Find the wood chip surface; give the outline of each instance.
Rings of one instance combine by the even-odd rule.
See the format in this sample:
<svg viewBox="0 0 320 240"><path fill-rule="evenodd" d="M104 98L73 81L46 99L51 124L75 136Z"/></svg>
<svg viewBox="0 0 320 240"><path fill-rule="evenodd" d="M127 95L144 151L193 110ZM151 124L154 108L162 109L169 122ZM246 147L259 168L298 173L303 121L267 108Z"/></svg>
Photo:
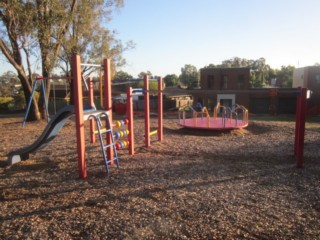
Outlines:
<svg viewBox="0 0 320 240"><path fill-rule="evenodd" d="M275 122L251 121L246 129L221 132L184 129L178 126L175 119L164 119L164 142L157 142L156 136L152 136L152 146L148 148L144 147L144 124L142 118L134 119L136 154L130 157L127 150L119 150L120 169L112 168L108 177L105 173L105 169L99 143L93 144L89 143L89 128L86 122L86 153L88 176L87 180L80 180L78 176L75 125L70 119L51 144L31 155L29 160L17 164L9 168L5 164L8 152L32 143L46 126L46 121L27 123L24 130L21 126L22 118L0 118L0 239L278 239L320 239L320 124L307 124L304 151L304 168L297 169L293 153L294 139L294 122ZM156 129L156 119L152 119L151 130Z"/></svg>

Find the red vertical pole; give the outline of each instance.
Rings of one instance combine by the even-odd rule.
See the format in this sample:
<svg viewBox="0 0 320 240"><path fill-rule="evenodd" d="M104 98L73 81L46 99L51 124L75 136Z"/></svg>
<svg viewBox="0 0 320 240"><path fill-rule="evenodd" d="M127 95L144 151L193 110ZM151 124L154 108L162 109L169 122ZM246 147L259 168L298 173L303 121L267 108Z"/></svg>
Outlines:
<svg viewBox="0 0 320 240"><path fill-rule="evenodd" d="M148 75L145 75L144 78L144 107L145 125L145 146L148 147L150 146L150 109L150 100L149 95L150 97L149 90L149 80Z"/></svg>
<svg viewBox="0 0 320 240"><path fill-rule="evenodd" d="M112 118L112 100L111 81L111 63L110 59L104 59L103 65L104 73L104 84L105 100L104 104L106 112L107 111L108 111L110 124L111 125L110 127L112 128L113 119ZM107 153L108 159L113 159L114 157L113 151L112 147L108 148L107 149ZM111 144L112 141L112 137L110 132L106 134L106 141L108 145ZM110 163L113 164L113 162Z"/></svg>
<svg viewBox="0 0 320 240"><path fill-rule="evenodd" d="M93 82L91 77L89 78L88 79L88 83L89 93L88 95L90 107L93 108L95 106L94 103L94 97ZM95 143L96 142L95 129L95 124L94 119L90 119L90 139L91 143Z"/></svg>
<svg viewBox="0 0 320 240"><path fill-rule="evenodd" d="M159 77L158 80L158 140L161 141L163 140L163 90L163 81L162 77Z"/></svg>
<svg viewBox="0 0 320 240"><path fill-rule="evenodd" d="M301 106L301 101L302 91L300 86L298 89L297 87L298 93L296 100L296 116L295 133L294 151L294 156L297 156L298 154L298 149L299 131L300 124Z"/></svg>
<svg viewBox="0 0 320 240"><path fill-rule="evenodd" d="M128 125L129 135L128 137L129 141L129 153L130 155L134 155L134 133L133 116L133 104L132 91L132 87L128 87L127 90L127 116L129 121Z"/></svg>
<svg viewBox="0 0 320 240"><path fill-rule="evenodd" d="M300 122L298 138L298 142L297 161L297 166L298 168L302 168L303 166L303 162L304 144L305 126L306 113L307 103L307 97L306 99L307 94L307 90L306 88L302 88L301 91L301 96L300 118Z"/></svg>
<svg viewBox="0 0 320 240"><path fill-rule="evenodd" d="M81 69L80 56L75 54L72 58L73 66L73 80L74 96L75 114L76 130L77 144L78 160L79 176L82 180L83 179L87 177L87 172L85 160L85 141L84 128L83 105L82 86Z"/></svg>

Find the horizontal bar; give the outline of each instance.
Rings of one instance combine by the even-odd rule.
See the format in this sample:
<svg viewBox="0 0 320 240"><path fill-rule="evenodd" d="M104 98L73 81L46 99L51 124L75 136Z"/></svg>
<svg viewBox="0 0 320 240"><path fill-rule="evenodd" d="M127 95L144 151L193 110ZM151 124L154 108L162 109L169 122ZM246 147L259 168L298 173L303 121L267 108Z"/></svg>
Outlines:
<svg viewBox="0 0 320 240"><path fill-rule="evenodd" d="M153 130L155 131L149 132L149 136L150 136L154 135L158 133L158 130Z"/></svg>
<svg viewBox="0 0 320 240"><path fill-rule="evenodd" d="M134 93L141 92L145 92L145 90L140 88L133 88L132 91Z"/></svg>
<svg viewBox="0 0 320 240"><path fill-rule="evenodd" d="M165 92L162 90L147 90L149 91L144 90L144 91L149 92Z"/></svg>
<svg viewBox="0 0 320 240"><path fill-rule="evenodd" d="M35 80L39 81L44 80L58 80L62 79L69 80L73 79L73 77L68 77L64 76L58 77L57 76L51 77L46 77L38 76Z"/></svg>
<svg viewBox="0 0 320 240"><path fill-rule="evenodd" d="M101 64L92 64L86 63L82 63L81 66L95 67L103 67L103 65Z"/></svg>
<svg viewBox="0 0 320 240"><path fill-rule="evenodd" d="M107 128L103 128L101 129L100 129L100 134L103 134L109 132L111 131L106 129ZM96 131L93 132L96 134L98 134L99 132L97 129Z"/></svg>

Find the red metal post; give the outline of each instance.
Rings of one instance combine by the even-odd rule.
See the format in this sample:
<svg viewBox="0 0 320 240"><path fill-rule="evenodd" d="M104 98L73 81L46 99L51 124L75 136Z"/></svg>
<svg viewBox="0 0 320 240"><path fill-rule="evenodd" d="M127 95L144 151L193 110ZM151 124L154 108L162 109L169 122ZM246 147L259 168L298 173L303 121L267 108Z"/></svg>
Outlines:
<svg viewBox="0 0 320 240"><path fill-rule="evenodd" d="M298 142L297 159L297 166L298 168L302 168L303 166L303 162L304 144L305 126L306 115L307 103L307 90L306 88L302 88L301 93L301 97L300 102L301 100L300 115L300 122L298 138Z"/></svg>
<svg viewBox="0 0 320 240"><path fill-rule="evenodd" d="M94 104L94 97L93 82L91 77L89 78L88 79L88 84L89 92L88 97L90 106L92 109L95 105ZM90 139L91 143L95 143L96 142L95 129L95 124L94 119L90 119Z"/></svg>
<svg viewBox="0 0 320 240"><path fill-rule="evenodd" d="M296 100L296 116L295 133L294 151L294 156L297 156L298 154L299 130L300 124L301 106L301 101L302 91L300 86L298 89L297 87L298 93Z"/></svg>
<svg viewBox="0 0 320 240"><path fill-rule="evenodd" d="M112 127L113 120L112 115L112 100L111 81L111 60L109 59L104 59L103 65L104 73L104 84L105 100L104 104L106 112L107 111L108 111L110 123L112 125L109 127ZM108 159L113 159L114 157L113 151L112 147L111 147L107 149L107 153ZM112 140L112 138L111 133L107 133L106 140L108 145L111 144ZM113 164L113 162L110 163Z"/></svg>
<svg viewBox="0 0 320 240"><path fill-rule="evenodd" d="M132 87L128 87L127 90L127 116L129 121L128 125L129 135L128 137L129 141L129 153L130 155L134 155L134 133L133 116L133 102L132 91Z"/></svg>
<svg viewBox="0 0 320 240"><path fill-rule="evenodd" d="M163 140L163 90L163 81L162 77L159 77L158 80L158 140L161 141Z"/></svg>
<svg viewBox="0 0 320 240"><path fill-rule="evenodd" d="M150 100L149 95L150 97L149 90L149 80L148 75L145 75L144 78L144 108L145 126L145 145L146 147L150 147L150 134L149 136L150 128Z"/></svg>
<svg viewBox="0 0 320 240"><path fill-rule="evenodd" d="M81 69L80 56L75 54L72 58L73 66L73 76L74 98L75 112L76 132L77 142L78 160L79 176L82 180L83 179L87 177L87 172L85 158L85 143L84 126L83 107L82 86Z"/></svg>

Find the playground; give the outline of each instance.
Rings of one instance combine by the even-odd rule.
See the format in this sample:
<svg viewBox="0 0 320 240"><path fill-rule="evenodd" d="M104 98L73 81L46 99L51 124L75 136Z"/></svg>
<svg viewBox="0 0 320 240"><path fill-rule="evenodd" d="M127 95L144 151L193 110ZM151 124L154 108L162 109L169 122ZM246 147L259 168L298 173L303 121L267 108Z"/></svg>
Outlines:
<svg viewBox="0 0 320 240"><path fill-rule="evenodd" d="M135 155L130 155L126 149L119 150L120 169L111 166L109 176L105 176L105 169L99 143L90 144L89 121L85 122L87 179L79 179L77 156L77 144L74 121L68 120L55 139L47 146L30 155L30 159L18 163L10 167L6 167L7 155L12 150L32 143L47 125L46 121L28 123L22 131L21 125L22 117L0 117L0 239L320 239L320 123L306 123L304 155L304 168L298 169L293 154L295 121L265 121L249 119L249 124L246 128L226 131L211 131L184 128L177 124L177 119L163 118L164 138L162 142L156 141L156 136L151 136L151 146L147 149L144 142L144 119L135 118ZM156 125L157 118L151 118L151 131ZM115 121L123 116L113 115Z"/></svg>

